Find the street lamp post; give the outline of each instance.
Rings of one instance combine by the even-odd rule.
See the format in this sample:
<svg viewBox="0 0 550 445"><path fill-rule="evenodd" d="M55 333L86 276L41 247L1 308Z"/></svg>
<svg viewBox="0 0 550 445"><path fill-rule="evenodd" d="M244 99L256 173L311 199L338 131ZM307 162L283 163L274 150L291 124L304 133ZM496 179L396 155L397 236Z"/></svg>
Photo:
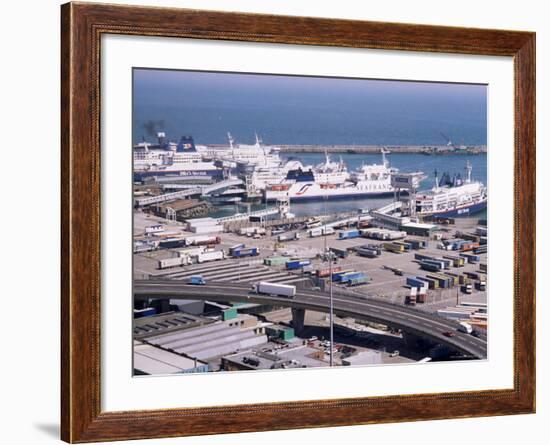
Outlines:
<svg viewBox="0 0 550 445"><path fill-rule="evenodd" d="M324 239L324 252L329 262L329 328L330 344L329 363L330 367L334 367L334 361L333 352L334 348L333 309L333 301L332 276L333 268L332 251L327 249L327 207L328 195L325 195L324 210L324 214L325 218L324 223L324 231L323 235Z"/></svg>
<svg viewBox="0 0 550 445"><path fill-rule="evenodd" d="M329 255L329 279L330 277L329 286L329 314L330 336L330 367L334 366L333 358L334 342L333 316L333 300L332 277L332 251Z"/></svg>

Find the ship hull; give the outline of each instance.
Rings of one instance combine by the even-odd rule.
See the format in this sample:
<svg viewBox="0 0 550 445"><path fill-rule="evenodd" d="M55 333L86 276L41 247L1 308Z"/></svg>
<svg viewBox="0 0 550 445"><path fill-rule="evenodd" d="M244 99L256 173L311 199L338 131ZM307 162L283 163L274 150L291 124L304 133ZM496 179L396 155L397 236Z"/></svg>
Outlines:
<svg viewBox="0 0 550 445"><path fill-rule="evenodd" d="M487 200L483 200L485 201L474 204L470 206L441 211L439 212L422 213L418 215L425 216L429 216L452 217L465 217L479 212L487 208Z"/></svg>
<svg viewBox="0 0 550 445"><path fill-rule="evenodd" d="M133 173L134 181L140 181L145 178L159 176L173 176L176 178L217 179L222 179L222 169L204 169L202 170L135 170Z"/></svg>
<svg viewBox="0 0 550 445"><path fill-rule="evenodd" d="M379 198L390 197L394 195L394 191L390 191L386 192L376 192L340 193L320 195L289 195L290 202L305 202L322 201L326 199L330 201L339 200L347 200L371 198ZM271 195L267 194L264 199L268 202L273 202L285 195Z"/></svg>

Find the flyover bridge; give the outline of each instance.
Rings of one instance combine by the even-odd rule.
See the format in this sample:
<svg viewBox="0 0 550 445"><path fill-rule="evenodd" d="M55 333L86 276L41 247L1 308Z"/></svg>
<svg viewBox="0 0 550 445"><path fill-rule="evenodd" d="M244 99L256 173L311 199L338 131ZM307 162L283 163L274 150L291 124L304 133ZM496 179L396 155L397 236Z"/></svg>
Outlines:
<svg viewBox="0 0 550 445"><path fill-rule="evenodd" d="M230 178L213 184L202 187L201 191L204 196L218 190L244 184L243 180L236 178Z"/></svg>
<svg viewBox="0 0 550 445"><path fill-rule="evenodd" d="M204 196L221 189L243 184L242 180L235 178L232 178L209 185L189 188L159 195L134 198L135 205L140 207L174 200L184 198L195 195L199 195Z"/></svg>
<svg viewBox="0 0 550 445"><path fill-rule="evenodd" d="M339 291L333 293L334 312L340 315L359 318L394 327L410 334L428 338L438 343L443 344L467 355L482 359L487 358L487 342L485 337L476 337L457 331L458 323L424 312L375 300L361 298L354 295ZM220 282L209 282L201 287L184 284L180 281L162 280L136 280L134 284L134 299L164 298L201 299L215 301L247 302L279 306L285 306L300 310L313 310L323 312L329 312L329 296L327 292L298 290L295 297L291 299L278 296L273 296L254 293L249 285ZM445 331L451 331L455 334L452 338L444 335Z"/></svg>

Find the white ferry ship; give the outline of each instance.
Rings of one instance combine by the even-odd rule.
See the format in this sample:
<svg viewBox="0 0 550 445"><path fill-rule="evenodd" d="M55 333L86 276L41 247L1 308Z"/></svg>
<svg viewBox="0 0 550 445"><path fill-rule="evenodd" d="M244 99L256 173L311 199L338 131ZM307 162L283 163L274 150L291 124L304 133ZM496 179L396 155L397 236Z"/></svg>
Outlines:
<svg viewBox="0 0 550 445"><path fill-rule="evenodd" d="M331 162L327 153L325 163L308 170L301 169L289 170L285 179L275 183L268 184L265 189L265 200L270 201L288 197L292 200L349 199L363 197L379 197L393 195L394 189L391 185L391 174L398 171L389 166L385 156L387 152L382 149L383 164L373 164L365 165L350 175L342 159L339 163Z"/></svg>
<svg viewBox="0 0 550 445"><path fill-rule="evenodd" d="M281 181L281 178L285 178L290 170L298 170L311 169L311 166L304 166L301 161L295 159L291 159L286 162L276 167L256 167L252 169L244 175L243 175L246 179L253 187L256 191L262 191L270 184L276 183Z"/></svg>
<svg viewBox="0 0 550 445"><path fill-rule="evenodd" d="M467 176L465 180L459 174L451 177L449 173L444 173L438 181L437 172L435 173L435 185L431 191L417 194L415 201L415 210L417 215L434 215L446 217L466 216L480 211L486 208L487 204L487 189L480 181L471 181L472 166L468 161L466 166Z"/></svg>
<svg viewBox="0 0 550 445"><path fill-rule="evenodd" d="M278 147L264 145L262 141L256 133L255 136L255 144L236 144L231 134L227 133L229 145L224 147L214 147L198 146L197 149L202 155L208 158L229 162L232 167L269 168L276 168L280 166L281 161Z"/></svg>
<svg viewBox="0 0 550 445"><path fill-rule="evenodd" d="M159 141L155 144L144 141L134 146L133 151L134 173L134 179L137 180L147 176L152 176L173 175L195 177L199 178L204 177L208 178L221 177L223 171L217 167L213 161L205 161L200 153L196 149L192 136L182 136L179 143L167 141L163 132L157 134Z"/></svg>

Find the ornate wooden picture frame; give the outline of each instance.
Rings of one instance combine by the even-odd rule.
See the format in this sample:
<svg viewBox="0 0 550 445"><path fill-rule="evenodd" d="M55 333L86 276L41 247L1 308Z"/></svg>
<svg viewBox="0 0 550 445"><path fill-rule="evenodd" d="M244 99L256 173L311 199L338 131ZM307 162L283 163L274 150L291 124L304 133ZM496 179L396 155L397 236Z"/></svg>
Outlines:
<svg viewBox="0 0 550 445"><path fill-rule="evenodd" d="M61 285L62 336L61 439L71 443L315 427L528 413L535 410L535 34L528 32L444 27L190 10L76 3L62 5L61 92L62 127L61 131L62 267ZM100 375L101 346L100 315L101 300L100 253L100 78L101 36L114 34L361 48L501 56L513 57L515 74L514 291L514 389L324 400L121 412L103 412L101 408Z"/></svg>

